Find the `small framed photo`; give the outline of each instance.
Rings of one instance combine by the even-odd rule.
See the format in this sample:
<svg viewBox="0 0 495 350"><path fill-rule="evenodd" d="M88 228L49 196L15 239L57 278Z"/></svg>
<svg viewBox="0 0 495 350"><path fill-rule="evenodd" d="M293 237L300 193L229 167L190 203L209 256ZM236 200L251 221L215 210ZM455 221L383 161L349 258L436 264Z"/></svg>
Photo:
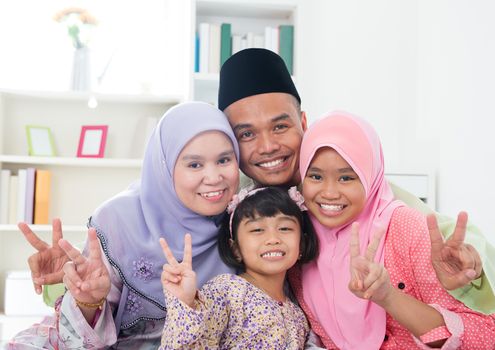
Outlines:
<svg viewBox="0 0 495 350"><path fill-rule="evenodd" d="M104 157L104 155L108 126L106 125L95 125L91 126L82 126L77 154L77 157L81 157L100 158Z"/></svg>
<svg viewBox="0 0 495 350"><path fill-rule="evenodd" d="M54 143L50 128L42 126L26 125L26 129L28 145L28 154L31 156L55 156L55 150Z"/></svg>

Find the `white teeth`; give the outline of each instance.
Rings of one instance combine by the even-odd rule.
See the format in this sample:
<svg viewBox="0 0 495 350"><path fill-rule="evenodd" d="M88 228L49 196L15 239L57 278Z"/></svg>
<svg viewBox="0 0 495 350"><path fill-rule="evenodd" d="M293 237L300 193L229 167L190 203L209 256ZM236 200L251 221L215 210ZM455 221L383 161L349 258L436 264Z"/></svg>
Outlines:
<svg viewBox="0 0 495 350"><path fill-rule="evenodd" d="M223 189L222 191L218 191L203 193L201 193L201 197L202 196L206 198L214 197L222 194L223 193Z"/></svg>
<svg viewBox="0 0 495 350"><path fill-rule="evenodd" d="M343 209L344 207L344 205L336 205L320 204L320 207L325 210L335 211L339 211Z"/></svg>
<svg viewBox="0 0 495 350"><path fill-rule="evenodd" d="M284 253L280 252L268 252L263 254L262 253L262 257L279 257L284 255Z"/></svg>
<svg viewBox="0 0 495 350"><path fill-rule="evenodd" d="M283 161L282 157L281 159L276 160L269 162L263 163L259 163L259 166L267 168L276 166L282 163Z"/></svg>

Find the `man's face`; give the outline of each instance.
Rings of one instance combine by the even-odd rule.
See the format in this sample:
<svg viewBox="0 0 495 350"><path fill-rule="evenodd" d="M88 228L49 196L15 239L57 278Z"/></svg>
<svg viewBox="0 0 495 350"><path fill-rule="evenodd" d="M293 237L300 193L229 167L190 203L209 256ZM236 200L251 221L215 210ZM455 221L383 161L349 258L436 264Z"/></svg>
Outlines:
<svg viewBox="0 0 495 350"><path fill-rule="evenodd" d="M248 176L261 185L298 185L300 181L299 166L299 151L303 134L306 129L306 117L303 111L300 115L293 96L285 93L267 93L247 97L235 102L224 110L239 143L240 151L240 169Z"/></svg>

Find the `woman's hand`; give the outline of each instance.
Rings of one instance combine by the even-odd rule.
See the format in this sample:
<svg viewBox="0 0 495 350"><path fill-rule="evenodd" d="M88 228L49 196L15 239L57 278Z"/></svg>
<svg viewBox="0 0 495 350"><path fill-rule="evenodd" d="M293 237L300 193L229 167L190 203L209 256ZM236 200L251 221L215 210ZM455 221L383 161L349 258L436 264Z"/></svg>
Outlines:
<svg viewBox="0 0 495 350"><path fill-rule="evenodd" d="M38 252L32 255L28 258L28 262L31 272L32 280L36 294L41 294L43 285L55 284L63 282L63 265L70 260L62 249L58 246L58 241L63 238L61 222L60 219L54 219L52 223L52 246L39 238L30 228L27 223L21 222L17 225L31 246L35 248Z"/></svg>
<svg viewBox="0 0 495 350"><path fill-rule="evenodd" d="M353 223L351 229L350 252L350 268L351 278L349 284L349 289L359 298L372 300L373 302L380 303L384 302L391 293L392 288L388 271L381 265L373 261L381 239L384 233L383 229L378 230L374 235L370 243L367 248L365 255L361 255L359 240L359 223Z"/></svg>
<svg viewBox="0 0 495 350"><path fill-rule="evenodd" d="M183 259L181 263L176 260L165 239L160 237L160 242L166 259L168 263L163 265L163 270L161 278L163 288L192 308L195 307L194 302L197 292L196 275L192 268L192 239L190 234L186 234L184 238L184 248Z"/></svg>
<svg viewBox="0 0 495 350"><path fill-rule="evenodd" d="M71 260L64 265L64 276L63 280L66 287L77 301L89 304L97 304L108 295L111 286L110 277L102 259L99 239L98 239L94 228L88 229L88 241L89 253L88 258L84 256L66 240L62 239L58 242L60 246Z"/></svg>

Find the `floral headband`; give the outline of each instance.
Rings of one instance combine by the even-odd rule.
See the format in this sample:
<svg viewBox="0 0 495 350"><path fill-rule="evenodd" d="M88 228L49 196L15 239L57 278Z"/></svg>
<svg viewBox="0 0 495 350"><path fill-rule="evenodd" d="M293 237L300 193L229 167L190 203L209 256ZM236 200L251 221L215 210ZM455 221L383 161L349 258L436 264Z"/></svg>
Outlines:
<svg viewBox="0 0 495 350"><path fill-rule="evenodd" d="M232 199L227 206L227 211L229 215L230 213L229 227L231 239L233 239L232 227L232 223L234 215L235 210L240 203L245 199L249 197L262 190L268 189L266 187L262 187L260 188L248 188L242 189L239 193L234 195ZM290 198L297 204L301 211L306 211L308 210L304 203L304 198L300 192L298 191L296 186L292 186L288 191Z"/></svg>

